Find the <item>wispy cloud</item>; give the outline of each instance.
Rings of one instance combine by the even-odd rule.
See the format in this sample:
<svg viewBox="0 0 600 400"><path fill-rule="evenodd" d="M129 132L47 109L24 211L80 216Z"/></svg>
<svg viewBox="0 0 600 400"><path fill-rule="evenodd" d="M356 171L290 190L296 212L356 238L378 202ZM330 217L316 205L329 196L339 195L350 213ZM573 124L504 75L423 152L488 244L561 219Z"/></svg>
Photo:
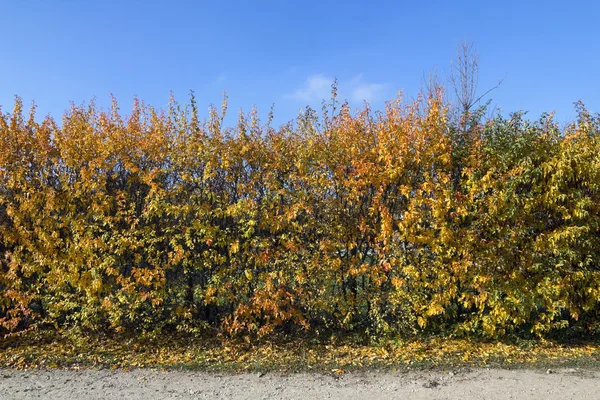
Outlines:
<svg viewBox="0 0 600 400"><path fill-rule="evenodd" d="M351 79L349 87L351 91L350 96L351 100L356 102L360 102L364 101L371 102L377 101L382 99L387 85L383 83L368 82L364 81L362 74L356 76Z"/></svg>
<svg viewBox="0 0 600 400"><path fill-rule="evenodd" d="M323 74L316 74L308 77L305 81L303 86L294 92L285 97L308 102L317 101L330 97L331 91L331 86L334 80L334 78L326 76Z"/></svg>
<svg viewBox="0 0 600 400"><path fill-rule="evenodd" d="M227 76L224 71L218 74L218 75L215 79L213 83L215 84L219 84L223 83L227 80Z"/></svg>
<svg viewBox="0 0 600 400"><path fill-rule="evenodd" d="M356 76L345 82L340 81L338 84L340 98L347 98L354 102L359 102L366 101L371 102L381 100L384 95L388 84L382 83L370 82L364 81L362 74ZM293 92L285 96L287 98L307 102L319 101L331 98L331 86L335 78L322 74L316 74L308 77L300 88Z"/></svg>

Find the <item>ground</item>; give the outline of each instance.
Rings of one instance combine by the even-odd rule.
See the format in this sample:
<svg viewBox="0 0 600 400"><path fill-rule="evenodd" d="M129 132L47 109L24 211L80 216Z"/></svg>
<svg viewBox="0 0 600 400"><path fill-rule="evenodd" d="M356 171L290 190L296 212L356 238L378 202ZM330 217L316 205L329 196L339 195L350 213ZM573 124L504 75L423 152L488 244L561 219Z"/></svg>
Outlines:
<svg viewBox="0 0 600 400"><path fill-rule="evenodd" d="M86 369L78 370L40 369L23 371L10 369L0 369L0 399L142 399L146 400L159 399L339 399L532 399L600 399L598 387L599 371L576 368L564 368L552 370L530 369L499 369L473 368L469 369L426 371L358 371L340 374L304 373L283 374L279 373L227 373L223 374L187 371L166 371L151 369L116 370L106 369Z"/></svg>

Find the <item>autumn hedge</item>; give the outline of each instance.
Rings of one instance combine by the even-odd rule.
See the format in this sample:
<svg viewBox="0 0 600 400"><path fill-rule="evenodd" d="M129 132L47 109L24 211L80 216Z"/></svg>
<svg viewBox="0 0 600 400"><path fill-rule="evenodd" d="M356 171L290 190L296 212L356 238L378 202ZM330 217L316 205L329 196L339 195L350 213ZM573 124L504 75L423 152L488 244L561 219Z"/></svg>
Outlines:
<svg viewBox="0 0 600 400"><path fill-rule="evenodd" d="M483 122L477 113L449 119L448 107L437 93L425 101L405 105L394 99L380 112L329 106L320 114L308 108L296 121L278 128L259 122L256 112L243 116L231 129L223 126L223 112L212 107L206 120L200 120L195 101L183 106L173 101L164 112L135 102L130 116L122 117L116 103L106 112L93 104L69 109L59 125L49 117L39 123L33 109L27 116L18 97L12 112L0 115L0 334L10 334L28 329L77 327L87 331L200 331L211 326L232 335L327 330L355 331L376 335L435 332L498 337L510 332L545 333L563 328L590 334L600 331L600 120L578 105L579 119L563 128L547 115L532 123L519 114Z"/></svg>

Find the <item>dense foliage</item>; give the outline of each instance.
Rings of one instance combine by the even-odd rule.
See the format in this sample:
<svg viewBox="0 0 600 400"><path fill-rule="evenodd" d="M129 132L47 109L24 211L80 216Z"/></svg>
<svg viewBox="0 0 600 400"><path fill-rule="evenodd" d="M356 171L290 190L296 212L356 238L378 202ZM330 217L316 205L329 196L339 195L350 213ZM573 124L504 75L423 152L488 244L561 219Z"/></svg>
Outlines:
<svg viewBox="0 0 600 400"><path fill-rule="evenodd" d="M547 114L534 123L517 114L484 122L476 112L454 123L438 93L425 101L407 105L392 100L382 112L327 105L320 116L309 108L294 122L276 129L259 121L256 112L240 117L236 127L224 128L222 111L212 108L208 119L200 121L195 101L184 107L173 101L169 109L161 112L135 101L130 117L121 117L116 101L108 112L93 105L70 108L59 125L50 118L37 122L34 108L27 117L19 98L12 112L0 116L0 335L38 327L76 327L87 330L182 331L193 332L213 325L231 335L330 329L381 335L429 332L498 336L511 332L543 333L564 328L587 332L600 330L600 121L579 105L579 120L561 129Z"/></svg>

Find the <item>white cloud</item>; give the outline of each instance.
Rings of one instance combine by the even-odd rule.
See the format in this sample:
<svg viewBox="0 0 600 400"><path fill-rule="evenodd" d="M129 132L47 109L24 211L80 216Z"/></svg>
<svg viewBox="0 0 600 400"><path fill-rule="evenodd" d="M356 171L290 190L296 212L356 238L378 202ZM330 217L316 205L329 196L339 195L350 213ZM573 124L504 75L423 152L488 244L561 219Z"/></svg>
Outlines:
<svg viewBox="0 0 600 400"><path fill-rule="evenodd" d="M360 102L364 101L371 102L381 100L384 94L387 85L383 83L365 82L363 79L362 73L352 78L350 82L350 86L351 94L350 99L356 102Z"/></svg>
<svg viewBox="0 0 600 400"><path fill-rule="evenodd" d="M328 77L323 74L315 74L317 75L312 75L307 78L303 86L294 92L285 97L308 102L315 101L320 101L329 98L331 94L331 86L334 81L334 78Z"/></svg>
<svg viewBox="0 0 600 400"><path fill-rule="evenodd" d="M214 81L215 84L219 84L225 82L227 79L227 75L223 72L221 72L216 78Z"/></svg>
<svg viewBox="0 0 600 400"><path fill-rule="evenodd" d="M356 76L345 82L341 81L338 83L339 91L338 93L341 100L347 98L353 102L361 102L363 101L372 102L380 100L384 97L385 91L388 85L383 83L370 82L366 82L361 74ZM287 98L308 102L320 101L331 97L331 86L335 78L320 74L310 75L305 81L304 85L294 92L285 96Z"/></svg>
<svg viewBox="0 0 600 400"><path fill-rule="evenodd" d="M386 84L374 83L363 83L355 87L352 91L352 100L357 101L363 101L372 102L381 99L384 89L385 91Z"/></svg>

